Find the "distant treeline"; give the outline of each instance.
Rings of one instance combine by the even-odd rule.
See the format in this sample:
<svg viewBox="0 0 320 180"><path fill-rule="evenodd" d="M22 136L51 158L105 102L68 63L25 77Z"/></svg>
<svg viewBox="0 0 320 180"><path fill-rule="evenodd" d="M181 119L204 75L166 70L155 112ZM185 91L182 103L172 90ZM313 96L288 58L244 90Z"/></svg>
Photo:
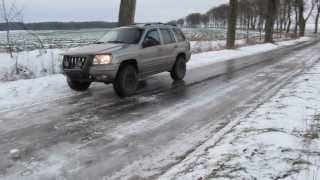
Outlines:
<svg viewBox="0 0 320 180"><path fill-rule="evenodd" d="M69 30L76 29L95 28L113 28L118 26L118 23L114 22L106 22L97 21L93 22L49 22L29 23L23 23L17 22L9 23L9 25L5 23L0 23L0 31L11 30L61 30Z"/></svg>

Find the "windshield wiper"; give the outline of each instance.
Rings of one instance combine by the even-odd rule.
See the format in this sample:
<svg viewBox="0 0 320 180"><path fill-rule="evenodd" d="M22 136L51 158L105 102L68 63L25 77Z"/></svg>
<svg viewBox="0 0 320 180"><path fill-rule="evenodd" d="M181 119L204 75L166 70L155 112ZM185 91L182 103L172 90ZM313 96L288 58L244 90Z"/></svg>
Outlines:
<svg viewBox="0 0 320 180"><path fill-rule="evenodd" d="M92 44L104 44L106 42L95 42Z"/></svg>
<svg viewBox="0 0 320 180"><path fill-rule="evenodd" d="M125 43L125 42L118 40L114 40L116 41L109 41L106 43Z"/></svg>

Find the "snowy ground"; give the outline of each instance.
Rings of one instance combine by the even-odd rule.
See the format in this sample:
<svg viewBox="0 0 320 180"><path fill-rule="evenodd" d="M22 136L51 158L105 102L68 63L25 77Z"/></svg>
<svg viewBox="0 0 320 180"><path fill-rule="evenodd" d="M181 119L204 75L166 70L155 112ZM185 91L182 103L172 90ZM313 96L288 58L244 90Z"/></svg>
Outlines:
<svg viewBox="0 0 320 180"><path fill-rule="evenodd" d="M292 133L298 138L303 136L316 140L316 135L305 130L294 118L298 119L298 115L292 117L292 122L276 113L269 114L264 112L281 112L280 103L269 98L273 97L281 103L296 104L302 100L291 97L282 97L281 94L296 95L305 91L310 93L309 99L317 91L306 87L301 88L299 84L310 81L312 86L316 85L310 76L300 78L301 73L308 67L312 67L320 58L319 51L320 44L317 40L288 47L280 45L258 45L251 48L220 52L209 52L207 56L199 57L195 54L188 67L189 71L184 82L174 83L167 74L154 76L146 81L146 85L139 89L139 94L129 98L118 98L110 87L97 83L86 93L75 93L68 89L62 76L54 76L37 79L5 83L1 87L0 137L0 179L132 179L179 179L217 178L212 172L216 169L215 161L224 162L223 169L216 170L223 175L235 173L240 179L257 175L255 167L261 167L261 161L249 161L245 156L259 157L267 163L277 162L266 155L274 157L287 151L272 151L277 144L276 140L269 146L258 148L260 144L270 143L269 139L263 141L266 133L276 133L269 136L291 140L278 145L299 148L299 144L289 132L294 128L303 135L298 137L298 133ZM222 75L217 77L215 71L225 71L225 64L232 62L239 65L249 62L260 63L231 73L231 78ZM264 130L265 117L280 118L275 123L265 125L268 129ZM289 165L281 165L284 158L280 157L278 169L284 172ZM248 168L242 173L233 169L241 161L241 169ZM272 128L279 128L290 137L284 137ZM260 178L265 174L272 176L267 169L262 169ZM319 100L309 103L313 109L319 107L314 104ZM275 178L263 178L266 179L275 179L280 173L273 171ZM312 75L312 70L304 72ZM264 148L268 154L262 155ZM230 157L224 154L237 154ZM214 56L210 53L222 53ZM290 125L283 126L283 121ZM291 158L297 151L292 151ZM259 53L252 56L246 56L250 54ZM301 111L293 110L296 114ZM204 61L201 65L197 61ZM288 114L289 110L282 110ZM231 141L235 146L229 145ZM255 130L259 128L264 131Z"/></svg>
<svg viewBox="0 0 320 180"><path fill-rule="evenodd" d="M234 126L227 130L226 134L222 139L218 140L214 137L199 148L182 162L164 175L159 179L180 179L182 180L205 179L270 179L315 180L320 179L320 141L319 137L320 133L320 64L318 64L311 69L304 72L303 75L291 81L290 84L281 89L272 99L262 104L247 115L238 120Z"/></svg>
<svg viewBox="0 0 320 180"><path fill-rule="evenodd" d="M64 76L60 74L57 75L47 76L39 78L25 80L21 80L9 82L4 82L0 83L0 112L11 110L14 108L18 108L48 102L54 100L81 94L70 90L67 85ZM191 61L188 64L188 69L191 69L206 66L215 63L231 60L235 58L238 58L261 53L270 51L275 49L292 45L310 40L310 38L300 38L302 39L294 40L290 41L280 42L276 44L261 44L252 46L248 46L244 47L234 50L225 50L201 53L196 54L192 55ZM29 57L25 65L32 64L35 60ZM51 55L44 59L37 59L45 62L49 62L47 58L51 59ZM37 65L40 63L34 63Z"/></svg>

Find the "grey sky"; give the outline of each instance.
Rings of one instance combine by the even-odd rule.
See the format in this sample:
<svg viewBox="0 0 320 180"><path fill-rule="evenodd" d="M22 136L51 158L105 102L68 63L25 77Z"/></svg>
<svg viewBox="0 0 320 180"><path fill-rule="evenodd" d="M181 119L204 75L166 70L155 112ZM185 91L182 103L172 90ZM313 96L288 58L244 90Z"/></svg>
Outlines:
<svg viewBox="0 0 320 180"><path fill-rule="evenodd" d="M117 19L120 0L6 0L9 1L16 1L21 7L23 5L25 21L29 22L46 21L93 21L97 20L108 21L116 21ZM213 7L223 3L228 2L228 0L137 0L137 13L136 18L138 22L155 21L166 21L179 18L193 12L205 12Z"/></svg>

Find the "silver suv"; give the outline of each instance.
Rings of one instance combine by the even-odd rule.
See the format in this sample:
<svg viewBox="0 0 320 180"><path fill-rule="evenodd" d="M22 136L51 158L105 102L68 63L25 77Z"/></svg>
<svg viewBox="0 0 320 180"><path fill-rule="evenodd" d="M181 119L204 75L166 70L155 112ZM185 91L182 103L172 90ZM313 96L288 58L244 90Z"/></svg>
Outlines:
<svg viewBox="0 0 320 180"><path fill-rule="evenodd" d="M183 79L186 73L186 64L189 60L191 55L189 43L180 29L174 26L160 23L151 23L149 24L137 24L129 26L117 28L110 31L100 40L94 44L82 47L71 49L63 54L63 71L67 78L67 82L71 89L78 91L83 91L87 90L92 82L102 82L107 84L112 83L116 92L120 96L128 96L133 95L136 91L138 86L139 80L146 78L148 76L164 72L170 72L172 78L177 81Z"/></svg>

